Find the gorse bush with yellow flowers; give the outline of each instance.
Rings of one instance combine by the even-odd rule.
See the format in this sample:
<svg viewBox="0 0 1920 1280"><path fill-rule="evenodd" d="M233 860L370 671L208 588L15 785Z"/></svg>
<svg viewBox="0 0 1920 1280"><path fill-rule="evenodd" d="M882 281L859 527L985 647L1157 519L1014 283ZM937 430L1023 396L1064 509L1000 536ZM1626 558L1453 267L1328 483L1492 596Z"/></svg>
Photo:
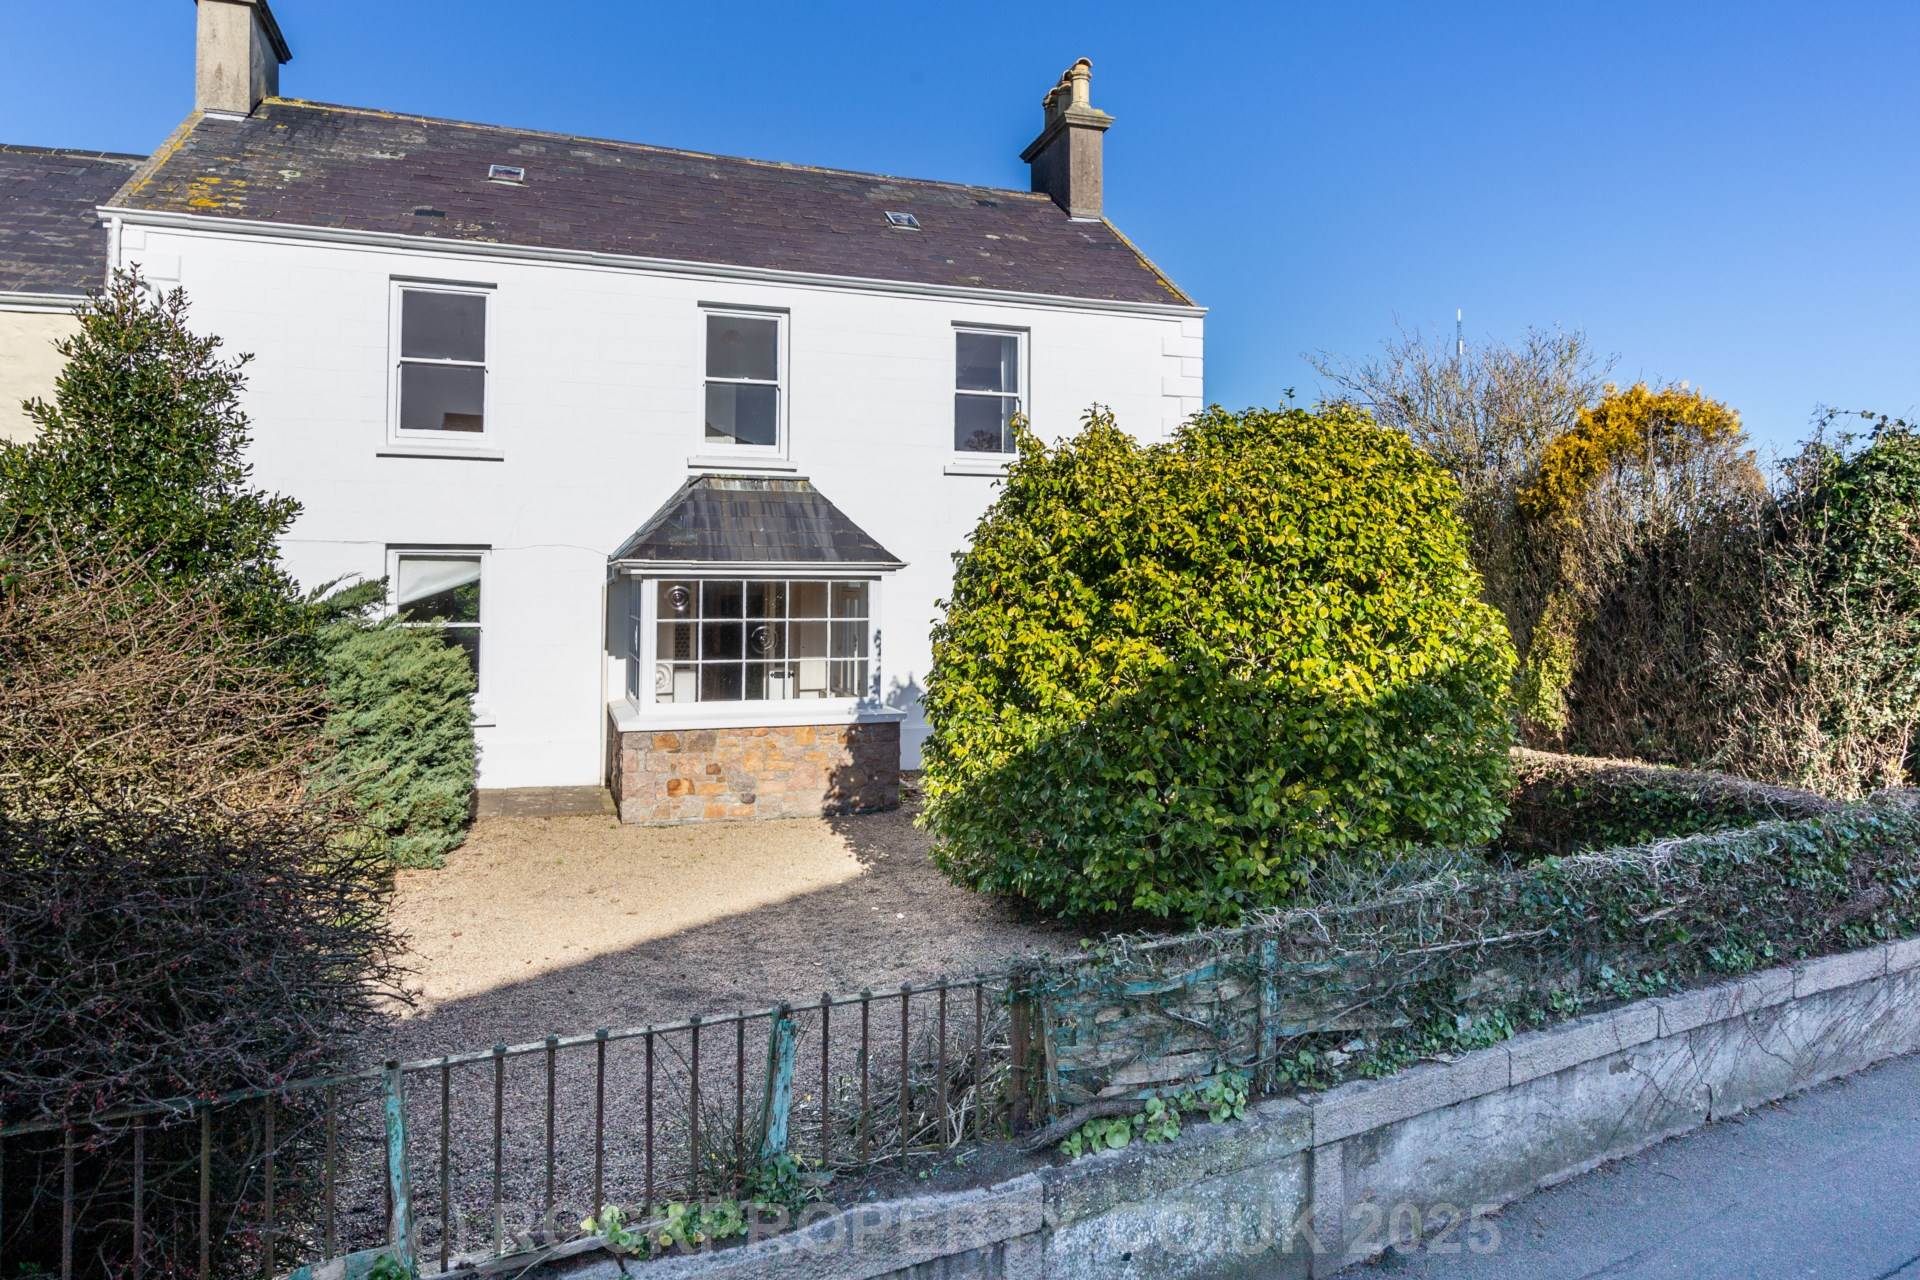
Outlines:
<svg viewBox="0 0 1920 1280"><path fill-rule="evenodd" d="M1501 609L1522 660L1516 683L1521 733L1530 745L1720 769L1848 797L1917 779L1920 683L1920 431L1885 415L1823 412L1804 446L1763 470L1734 408L1684 384L1616 386L1605 379L1610 366L1578 333L1532 329L1517 344L1456 342L1403 334L1366 360L1323 357L1316 365L1331 382L1405 435L1457 481L1487 599ZM1839 430L1853 416L1869 424L1860 436Z"/></svg>
<svg viewBox="0 0 1920 1280"><path fill-rule="evenodd" d="M1564 741L1571 727L1569 702L1586 655L1581 641L1612 590L1681 534L1746 521L1766 487L1734 409L1691 388L1637 384L1624 388L1609 385L1596 403L1582 409L1573 427L1550 439L1517 491L1515 505L1536 566L1536 615L1530 618L1518 687L1521 712L1531 727L1550 741ZM1633 622L1665 630L1700 616L1697 610L1673 613L1663 607ZM1647 659L1664 660L1669 645L1628 645L1623 657L1637 668Z"/></svg>
<svg viewBox="0 0 1920 1280"><path fill-rule="evenodd" d="M959 559L927 686L926 815L940 866L957 881L1072 917L1128 916L1216 922L1297 897L1317 867L1339 858L1384 859L1420 845L1477 843L1496 832L1505 808L1513 652L1498 612L1481 601L1450 479L1407 440L1352 409L1203 413L1163 444L1141 445L1097 411L1078 435L1050 449L1026 433L1003 490Z"/></svg>

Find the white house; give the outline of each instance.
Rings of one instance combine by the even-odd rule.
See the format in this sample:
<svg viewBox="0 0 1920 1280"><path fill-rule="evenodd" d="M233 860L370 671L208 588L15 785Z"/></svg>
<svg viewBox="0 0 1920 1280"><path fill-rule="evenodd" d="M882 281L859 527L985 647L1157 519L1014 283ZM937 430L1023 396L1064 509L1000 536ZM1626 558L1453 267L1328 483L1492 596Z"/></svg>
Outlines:
<svg viewBox="0 0 1920 1280"><path fill-rule="evenodd" d="M1101 141L1112 118L1090 106L1084 60L1046 95L1042 133L1028 150L1034 193L894 178L326 105L276 96L287 46L264 0L199 0L198 109L103 208L114 262L188 289L195 322L253 357L248 393L257 481L305 504L284 550L289 569L309 585L345 575L388 576L403 620L440 629L476 662L482 786L508 788L611 782L628 821L829 812L893 803L899 767L918 763L931 627L952 563L1006 467L1010 416L1026 413L1044 435L1069 431L1096 401L1141 435L1163 435L1202 404L1202 312L1101 216Z"/></svg>

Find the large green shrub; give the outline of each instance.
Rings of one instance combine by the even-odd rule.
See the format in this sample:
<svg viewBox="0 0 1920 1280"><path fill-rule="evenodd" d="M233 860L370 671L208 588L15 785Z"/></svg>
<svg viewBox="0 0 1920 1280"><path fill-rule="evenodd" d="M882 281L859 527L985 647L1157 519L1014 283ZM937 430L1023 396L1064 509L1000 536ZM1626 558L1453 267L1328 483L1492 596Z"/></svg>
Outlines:
<svg viewBox="0 0 1920 1280"><path fill-rule="evenodd" d="M1049 450L1028 435L1002 492L960 557L927 688L926 815L940 865L959 882L1072 916L1123 914L1216 921L1293 898L1317 867L1337 858L1385 858L1423 844L1484 841L1499 827L1506 791L1512 649L1498 612L1480 601L1449 479L1404 438L1351 409L1204 413L1166 443L1142 447L1099 412L1077 437Z"/></svg>
<svg viewBox="0 0 1920 1280"><path fill-rule="evenodd" d="M391 622L371 623L352 617L326 626L320 633L320 650L330 704L323 735L334 753L317 778L323 787L344 787L369 827L383 836L390 861L401 867L436 867L462 839L470 818L476 757L471 705L476 683L466 654L429 629L409 629Z"/></svg>

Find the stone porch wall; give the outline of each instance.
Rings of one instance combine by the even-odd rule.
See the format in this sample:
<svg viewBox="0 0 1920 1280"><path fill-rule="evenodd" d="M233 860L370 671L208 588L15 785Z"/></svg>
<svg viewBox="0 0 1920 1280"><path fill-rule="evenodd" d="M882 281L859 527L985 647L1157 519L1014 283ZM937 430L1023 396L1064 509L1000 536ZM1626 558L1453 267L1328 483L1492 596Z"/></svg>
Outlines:
<svg viewBox="0 0 1920 1280"><path fill-rule="evenodd" d="M653 731L609 731L609 786L623 823L648 823L833 815L893 808L899 803L900 735L898 722Z"/></svg>

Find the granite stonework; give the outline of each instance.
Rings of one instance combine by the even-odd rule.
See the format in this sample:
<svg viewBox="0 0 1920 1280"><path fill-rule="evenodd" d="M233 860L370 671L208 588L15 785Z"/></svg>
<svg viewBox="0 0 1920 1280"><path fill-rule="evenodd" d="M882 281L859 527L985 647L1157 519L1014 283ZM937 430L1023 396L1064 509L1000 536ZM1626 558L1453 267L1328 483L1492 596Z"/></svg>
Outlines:
<svg viewBox="0 0 1920 1280"><path fill-rule="evenodd" d="M850 724L623 731L614 726L609 733L608 783L621 819L625 823L670 823L851 814L893 808L899 803L900 735L897 721Z"/></svg>
<svg viewBox="0 0 1920 1280"><path fill-rule="evenodd" d="M654 1280L867 1280L881 1276L910 1280L1092 1280L1096 1277L1261 1277L1265 1280L1327 1275L1417 1240L1439 1252L1475 1252L1498 1246L1499 1206L1655 1142L1920 1047L1920 943L1904 942L1817 960L1582 1018L1440 1063L1307 1096L1259 1103L1242 1123L1196 1126L1177 1140L1056 1163L974 1191L926 1194L836 1211L822 1206L800 1230L713 1253L663 1259L646 1265ZM570 1280L614 1280L619 1263L601 1258L567 1273Z"/></svg>

